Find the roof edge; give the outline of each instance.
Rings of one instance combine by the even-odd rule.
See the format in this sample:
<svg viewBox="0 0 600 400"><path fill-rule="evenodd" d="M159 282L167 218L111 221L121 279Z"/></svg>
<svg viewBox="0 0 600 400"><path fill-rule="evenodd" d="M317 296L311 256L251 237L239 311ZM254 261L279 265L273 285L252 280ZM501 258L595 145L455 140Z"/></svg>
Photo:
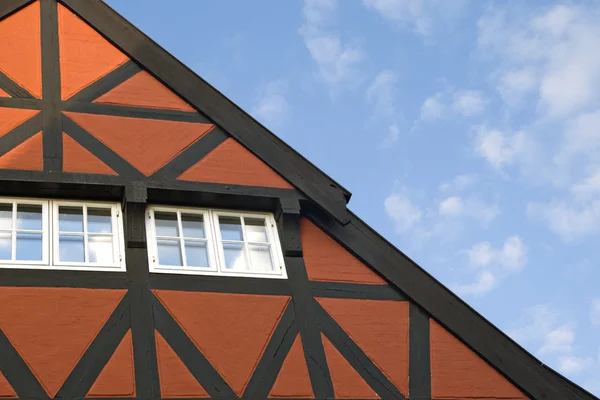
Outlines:
<svg viewBox="0 0 600 400"><path fill-rule="evenodd" d="M301 192L341 223L346 224L350 219L346 209L351 193L234 103L188 67L142 32L102 0L58 0L95 29L104 37L151 73L160 81L213 121L293 185Z"/></svg>
<svg viewBox="0 0 600 400"><path fill-rule="evenodd" d="M305 215L348 250L376 271L434 319L516 386L533 399L540 400L599 400L597 397L547 366L490 322L362 220L349 210L351 221L344 227L319 211L308 208Z"/></svg>

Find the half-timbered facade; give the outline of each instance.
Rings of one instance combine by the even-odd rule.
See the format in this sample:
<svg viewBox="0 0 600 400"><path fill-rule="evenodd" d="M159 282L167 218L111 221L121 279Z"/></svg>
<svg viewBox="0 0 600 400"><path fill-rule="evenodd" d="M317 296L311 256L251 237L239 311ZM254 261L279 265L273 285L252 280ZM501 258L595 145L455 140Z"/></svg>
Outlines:
<svg viewBox="0 0 600 400"><path fill-rule="evenodd" d="M351 193L332 180L99 0L0 0L0 398L46 399L112 398L165 399L177 398L464 399L594 400L593 396L540 363L365 224L346 207Z"/></svg>

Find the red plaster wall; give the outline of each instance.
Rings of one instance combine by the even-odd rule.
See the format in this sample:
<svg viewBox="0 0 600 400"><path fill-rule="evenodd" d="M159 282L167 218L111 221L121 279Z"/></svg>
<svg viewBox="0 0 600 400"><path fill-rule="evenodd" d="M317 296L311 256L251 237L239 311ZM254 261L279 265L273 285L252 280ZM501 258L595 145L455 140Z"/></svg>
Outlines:
<svg viewBox="0 0 600 400"><path fill-rule="evenodd" d="M167 163L210 130L214 125L195 123L123 117L87 114L67 112L68 117L81 126L145 175L149 176Z"/></svg>
<svg viewBox="0 0 600 400"><path fill-rule="evenodd" d="M289 300L288 296L252 295L154 290L156 296L173 316L198 348L221 374L238 396L242 394Z"/></svg>
<svg viewBox="0 0 600 400"><path fill-rule="evenodd" d="M147 72L141 71L129 79L102 96L95 101L97 103L114 104L139 107L165 109L177 110L181 111L196 112L193 108Z"/></svg>
<svg viewBox="0 0 600 400"><path fill-rule="evenodd" d="M58 11L59 42L60 56L62 98L67 99L118 67L128 61L128 57L112 45L92 28L66 8L59 4Z"/></svg>
<svg viewBox="0 0 600 400"><path fill-rule="evenodd" d="M228 138L224 142L177 178L181 180L253 186L275 187L277 188L292 189L293 187L261 160L250 152L233 138Z"/></svg>
<svg viewBox="0 0 600 400"><path fill-rule="evenodd" d="M39 171L43 170L43 154L42 133L40 132L14 148L7 153L0 157L0 169L29 170Z"/></svg>
<svg viewBox="0 0 600 400"><path fill-rule="evenodd" d="M194 377L185 365L158 331L155 331L155 335L161 395L164 398L206 398L210 396Z"/></svg>
<svg viewBox="0 0 600 400"><path fill-rule="evenodd" d="M40 5L37 1L5 19L0 22L0 70L33 95L39 98L42 94L41 53L41 42Z"/></svg>
<svg viewBox="0 0 600 400"><path fill-rule="evenodd" d="M488 364L437 323L431 320L430 325L431 369L432 379L431 383L432 399L467 399L484 400L511 399L524 400L528 398Z"/></svg>
<svg viewBox="0 0 600 400"><path fill-rule="evenodd" d="M355 257L329 236L306 218L301 219L301 237L304 257L309 279L320 281L330 281L356 283L379 284L387 283L368 267Z"/></svg>
<svg viewBox="0 0 600 400"><path fill-rule="evenodd" d="M404 395L408 395L408 386L409 372L408 367L409 347L409 303L404 301L362 300L351 299L317 298L319 302L354 341Z"/></svg>
<svg viewBox="0 0 600 400"><path fill-rule="evenodd" d="M276 380L269 396L273 398L314 398L312 387L301 340L298 334L279 372Z"/></svg>
<svg viewBox="0 0 600 400"><path fill-rule="evenodd" d="M0 304L7 305L0 308L0 328L40 382L50 397L54 396L104 324L126 292L122 290L60 288L12 287L1 287L0 292Z"/></svg>
<svg viewBox="0 0 600 400"><path fill-rule="evenodd" d="M134 368L133 347L131 329L126 334L110 359L90 389L86 397L105 397L135 397L135 375Z"/></svg>

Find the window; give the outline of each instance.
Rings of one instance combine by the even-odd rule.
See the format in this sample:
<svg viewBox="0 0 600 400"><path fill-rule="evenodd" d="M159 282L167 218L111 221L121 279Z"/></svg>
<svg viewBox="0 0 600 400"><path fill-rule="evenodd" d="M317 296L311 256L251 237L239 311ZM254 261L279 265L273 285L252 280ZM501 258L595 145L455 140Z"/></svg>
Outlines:
<svg viewBox="0 0 600 400"><path fill-rule="evenodd" d="M104 271L125 270L121 217L118 204L108 203L55 201L26 199L10 199L0 198L0 267L75 270L89 270Z"/></svg>
<svg viewBox="0 0 600 400"><path fill-rule="evenodd" d="M274 220L272 214L256 213L239 213L215 210L174 208L153 206L148 209L148 248L151 272L167 272L174 273L238 276L257 276L277 278L286 278L286 274Z"/></svg>

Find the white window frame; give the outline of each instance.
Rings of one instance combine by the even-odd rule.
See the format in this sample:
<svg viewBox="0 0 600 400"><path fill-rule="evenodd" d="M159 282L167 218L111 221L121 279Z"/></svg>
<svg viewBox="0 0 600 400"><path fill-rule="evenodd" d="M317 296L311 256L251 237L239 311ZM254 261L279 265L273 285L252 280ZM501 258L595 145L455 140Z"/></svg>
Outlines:
<svg viewBox="0 0 600 400"><path fill-rule="evenodd" d="M147 220L146 226L148 246L149 267L150 273L161 273L216 276L265 278L276 279L287 279L287 274L276 225L273 213L239 211L201 208L191 208L172 206L149 205L146 212ZM171 266L159 265L157 239L155 226L154 211L163 212L177 213L180 245L182 246L183 233L181 225L180 213L189 214L202 214L204 221L208 255L210 268ZM275 271L229 271L224 268L225 262L218 218L220 216L258 218L265 220L265 226L271 249L271 256ZM246 247L249 242L244 241L245 258L249 260ZM246 234L242 225L243 238Z"/></svg>
<svg viewBox="0 0 600 400"><path fill-rule="evenodd" d="M0 204L13 203L13 237L15 233L16 208L15 204L25 204L42 205L42 261L0 260L0 268L53 270L122 272L126 271L122 214L119 203L113 203L90 201L57 200L33 198L16 198L0 197ZM60 262L58 258L58 206L88 207L111 209L114 264ZM84 239L86 255L87 259L87 240ZM84 218L84 225L88 220ZM15 249L13 249L13 259Z"/></svg>
<svg viewBox="0 0 600 400"><path fill-rule="evenodd" d="M147 217L146 225L148 241L148 247L150 272L162 272L169 273L174 271L185 274L196 274L196 270L208 273L216 274L218 271L217 263L215 257L213 234L210 221L209 210L196 208L149 206L146 213ZM181 218L182 213L184 214L203 215L204 229L206 237L209 266L208 268L194 267L185 266L187 264L184 243L185 239L199 241L199 238L186 238L183 234ZM182 259L184 266L178 266L160 265L158 257L158 238L165 239L178 239ZM156 235L155 220L155 212L176 213L177 217L177 222L179 235L177 237L173 236L163 236L159 237Z"/></svg>
<svg viewBox="0 0 600 400"><path fill-rule="evenodd" d="M0 268L14 268L31 269L44 268L49 265L50 254L49 241L50 231L49 214L48 212L49 206L47 201L35 199L26 199L1 197L0 204L12 204L11 243L11 260L0 260ZM16 227L17 209L17 204L30 205L38 205L42 206L42 261L19 260L15 260L16 254L16 235L18 231ZM20 230L20 232L29 232L26 230Z"/></svg>
<svg viewBox="0 0 600 400"><path fill-rule="evenodd" d="M90 201L52 201L52 210L53 222L52 236L53 240L52 253L52 266L58 269L74 270L103 271L125 271L125 263L123 227L120 208L120 204L116 203L109 203ZM113 228L112 234L113 242L113 256L114 262L111 264L89 263L88 239L90 235L87 231L87 207L96 208L103 208L111 210L111 224ZM76 236L84 236L84 262L67 262L59 260L59 206L68 207L83 207L83 220L84 232L79 235L72 233ZM94 235L93 232L91 236L102 236L102 234Z"/></svg>

